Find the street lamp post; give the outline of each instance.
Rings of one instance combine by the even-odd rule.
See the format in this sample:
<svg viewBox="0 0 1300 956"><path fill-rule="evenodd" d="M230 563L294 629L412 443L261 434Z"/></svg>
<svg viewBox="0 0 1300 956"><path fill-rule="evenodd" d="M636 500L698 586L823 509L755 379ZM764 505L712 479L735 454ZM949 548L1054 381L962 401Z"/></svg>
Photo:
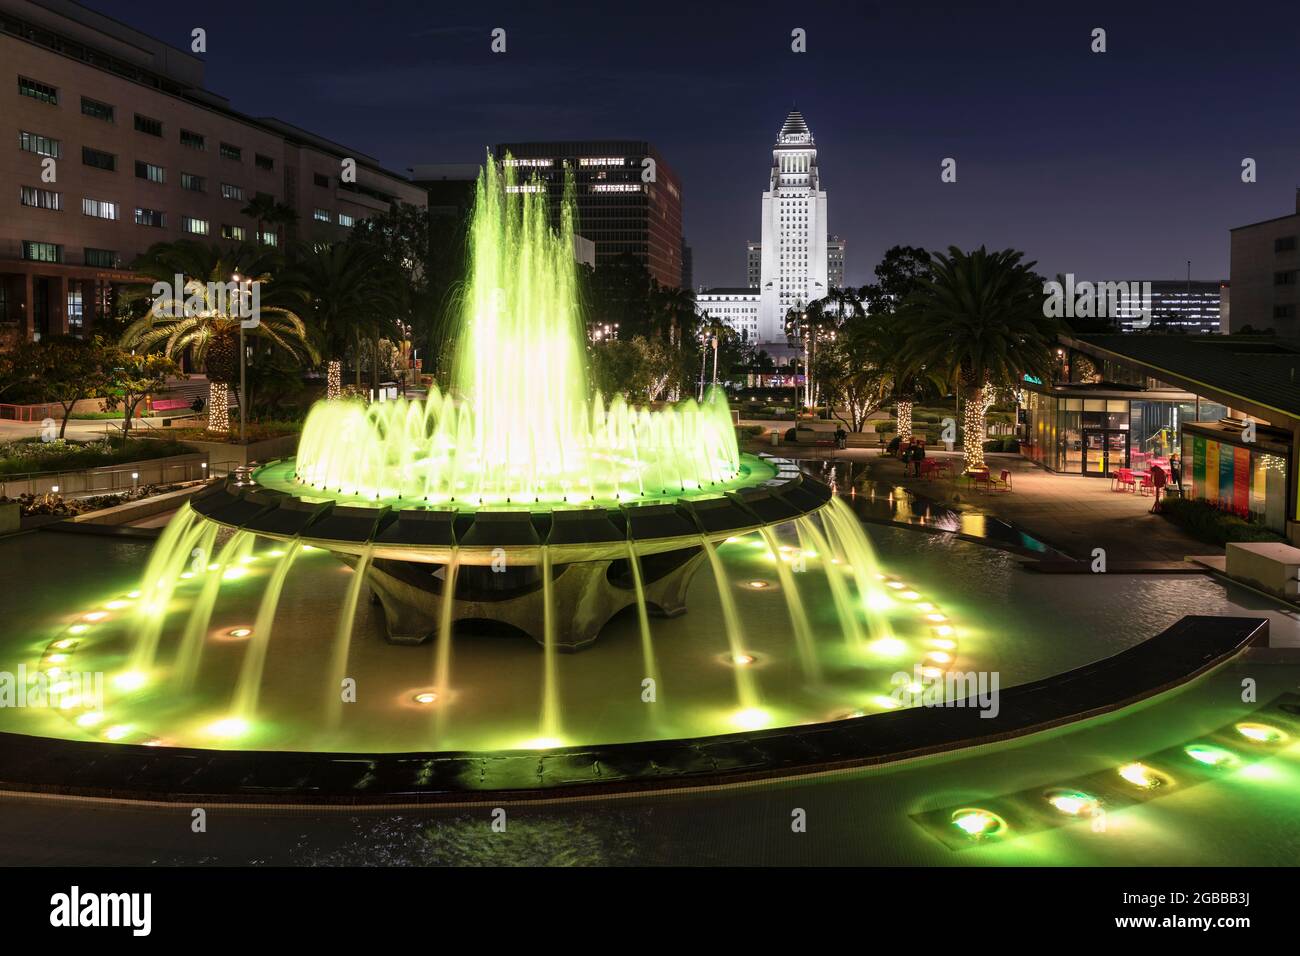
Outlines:
<svg viewBox="0 0 1300 956"><path fill-rule="evenodd" d="M239 321L240 386L239 391L240 417L240 441L242 445L246 440L246 360L245 327L241 316ZM240 300L240 312L242 312L244 281L239 274L235 273L232 278L239 288ZM250 278L247 282L251 293L252 280Z"/></svg>

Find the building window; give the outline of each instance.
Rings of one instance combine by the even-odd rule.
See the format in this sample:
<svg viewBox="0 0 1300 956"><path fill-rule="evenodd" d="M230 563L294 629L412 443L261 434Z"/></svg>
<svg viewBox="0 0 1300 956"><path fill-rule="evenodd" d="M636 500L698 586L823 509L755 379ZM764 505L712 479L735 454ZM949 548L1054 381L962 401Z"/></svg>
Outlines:
<svg viewBox="0 0 1300 956"><path fill-rule="evenodd" d="M186 130L181 128L180 133L180 143L184 146L198 150L206 150L205 137L201 134Z"/></svg>
<svg viewBox="0 0 1300 956"><path fill-rule="evenodd" d="M258 168L270 171L274 169L274 160L270 157L260 154L255 154L255 164Z"/></svg>
<svg viewBox="0 0 1300 956"><path fill-rule="evenodd" d="M314 176L314 182L317 187L328 188L330 184L329 176L317 173Z"/></svg>
<svg viewBox="0 0 1300 956"><path fill-rule="evenodd" d="M39 82L19 75L18 80L18 89L20 94L51 105L58 105L58 92L57 88Z"/></svg>
<svg viewBox="0 0 1300 956"><path fill-rule="evenodd" d="M67 295L67 309L66 313L69 332L74 335L80 335L84 328L84 309L83 296L79 284L75 287L70 285Z"/></svg>
<svg viewBox="0 0 1300 956"><path fill-rule="evenodd" d="M11 322L9 314L9 300L7 287L0 283L0 322Z"/></svg>
<svg viewBox="0 0 1300 956"><path fill-rule="evenodd" d="M83 164L92 167L108 171L116 171L116 155L93 149L89 147L82 147Z"/></svg>
<svg viewBox="0 0 1300 956"><path fill-rule="evenodd" d="M202 192L206 192L206 183L205 178L197 175L182 172L181 177L181 184L182 188L189 191Z"/></svg>
<svg viewBox="0 0 1300 956"><path fill-rule="evenodd" d="M115 111L113 106L84 96L81 99L81 111L83 115L109 122L114 122Z"/></svg>
<svg viewBox="0 0 1300 956"><path fill-rule="evenodd" d="M209 224L207 220L183 216L181 222L183 231L189 233L197 235L207 235L209 232Z"/></svg>
<svg viewBox="0 0 1300 956"><path fill-rule="evenodd" d="M270 246L278 246L278 234L275 232L263 232L261 235L261 240L262 244Z"/></svg>
<svg viewBox="0 0 1300 956"><path fill-rule="evenodd" d="M137 113L134 116L134 126L135 130L152 136L161 137L163 134L163 125L161 121L147 117Z"/></svg>
<svg viewBox="0 0 1300 956"><path fill-rule="evenodd" d="M55 192L34 187L22 186L20 190L21 205L55 211L62 211L61 193Z"/></svg>
<svg viewBox="0 0 1300 956"><path fill-rule="evenodd" d="M242 201L244 198L242 187L226 183L221 183L221 192L222 198L226 199Z"/></svg>
<svg viewBox="0 0 1300 956"><path fill-rule="evenodd" d="M1275 272L1274 277L1274 285L1292 285L1296 284L1296 280L1297 274L1296 270Z"/></svg>
<svg viewBox="0 0 1300 956"><path fill-rule="evenodd" d="M165 226L165 212L146 208L137 207L135 210L135 224L140 225L161 228Z"/></svg>
<svg viewBox="0 0 1300 956"><path fill-rule="evenodd" d="M83 261L85 265L103 268L116 268L119 262L116 251L86 247L84 251Z"/></svg>
<svg viewBox="0 0 1300 956"><path fill-rule="evenodd" d="M340 226L351 227L354 225L354 219L351 215L343 213L339 213L338 218L338 223Z"/></svg>
<svg viewBox="0 0 1300 956"><path fill-rule="evenodd" d="M63 259L63 247L55 243L28 241L24 240L22 247L22 257L27 260L54 263L61 263Z"/></svg>
<svg viewBox="0 0 1300 956"><path fill-rule="evenodd" d="M223 239L239 241L244 241L246 235L244 227L232 225L222 225L221 230L221 235Z"/></svg>
<svg viewBox="0 0 1300 956"><path fill-rule="evenodd" d="M1294 305L1286 304L1288 305L1276 305L1273 309L1273 318L1278 319L1289 319L1295 317L1295 309Z"/></svg>
<svg viewBox="0 0 1300 956"><path fill-rule="evenodd" d="M1275 253L1295 251L1297 243L1297 236L1285 236L1275 239L1274 247Z"/></svg>
<svg viewBox="0 0 1300 956"><path fill-rule="evenodd" d="M61 158L61 141L56 139L25 131L19 131L20 149L42 156L52 157L56 159Z"/></svg>
<svg viewBox="0 0 1300 956"><path fill-rule="evenodd" d="M140 161L135 161L135 173L136 177L160 184L165 182L165 168Z"/></svg>
<svg viewBox="0 0 1300 956"><path fill-rule="evenodd" d="M83 214L93 217L111 220L117 220L119 216L119 208L118 203L87 198L83 198Z"/></svg>
<svg viewBox="0 0 1300 956"><path fill-rule="evenodd" d="M242 151L240 147L222 142L219 146L219 154L222 158L237 161L241 161Z"/></svg>
<svg viewBox="0 0 1300 956"><path fill-rule="evenodd" d="M331 216L329 211L321 208L315 208L313 215L314 220L324 222L331 222Z"/></svg>

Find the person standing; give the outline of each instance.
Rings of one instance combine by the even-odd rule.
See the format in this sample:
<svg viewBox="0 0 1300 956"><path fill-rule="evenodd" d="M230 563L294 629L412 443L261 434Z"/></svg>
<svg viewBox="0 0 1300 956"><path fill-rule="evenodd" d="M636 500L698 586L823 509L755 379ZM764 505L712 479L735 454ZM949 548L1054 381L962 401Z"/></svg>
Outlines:
<svg viewBox="0 0 1300 956"><path fill-rule="evenodd" d="M914 476L920 479L922 470L922 465L926 455L924 445L924 443L918 440L915 444L912 459L914 466Z"/></svg>

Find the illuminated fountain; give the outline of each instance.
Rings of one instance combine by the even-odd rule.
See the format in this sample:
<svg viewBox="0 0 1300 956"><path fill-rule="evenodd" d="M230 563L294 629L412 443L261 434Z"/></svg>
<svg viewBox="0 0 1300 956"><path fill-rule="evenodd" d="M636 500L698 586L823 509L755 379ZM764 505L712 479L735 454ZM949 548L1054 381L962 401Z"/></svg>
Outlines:
<svg viewBox="0 0 1300 956"><path fill-rule="evenodd" d="M739 453L732 416L722 392L653 411L591 394L577 296L570 203L557 233L549 228L546 194L516 187L511 171L489 163L480 179L471 232L471 263L451 384L418 400L321 402L311 411L295 459L275 461L211 487L177 514L156 545L138 591L121 598L118 633L99 617L66 638L74 651L101 631L115 670L109 707L129 717L68 713L85 734L125 742L309 750L496 749L507 735L484 731L519 695L521 667L540 707L535 736L514 735L515 746L543 747L694 736L853 716L902 706L890 672L938 678L957 658L956 630L945 615L911 586L882 572L855 516L831 489L784 460ZM653 718L609 716L575 728L567 680L586 706L615 679L584 664L605 654L598 636L617 631L637 669L628 711L656 703ZM324 705L315 716L276 704L300 691L307 669ZM347 682L372 699L401 701L394 712L348 709ZM356 626L368 611L363 596L382 606L382 625ZM394 729L402 711L431 713L428 723ZM292 711L300 724L280 734L275 713ZM540 657L527 641L501 641L501 632L530 636L543 648ZM431 660L412 663L416 646L431 643ZM271 665L290 646L300 662ZM722 701L717 682L702 670L724 670ZM562 662L557 652L589 647L596 646Z"/></svg>

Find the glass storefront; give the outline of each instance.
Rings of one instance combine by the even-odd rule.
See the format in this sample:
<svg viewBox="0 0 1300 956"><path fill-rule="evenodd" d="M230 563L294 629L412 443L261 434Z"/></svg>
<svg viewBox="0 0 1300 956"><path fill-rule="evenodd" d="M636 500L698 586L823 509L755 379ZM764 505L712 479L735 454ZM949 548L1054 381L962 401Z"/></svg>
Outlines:
<svg viewBox="0 0 1300 956"><path fill-rule="evenodd" d="M1286 488L1287 458L1280 448L1264 449L1226 440L1198 431L1187 431L1183 440L1185 488L1190 477L1190 497L1208 502L1219 509L1258 522L1279 533L1286 533Z"/></svg>
<svg viewBox="0 0 1300 956"><path fill-rule="evenodd" d="M1170 455L1181 452L1181 423L1197 420L1197 402L1185 393L1176 393L1163 400L1144 392L1141 398L1117 395L1113 388L1107 396L1072 395L1065 391L1049 392L1026 391L1023 454L1055 472L1100 476L1113 475L1119 468L1145 469L1154 462L1165 463ZM1224 413L1214 412L1216 420ZM1202 413L1209 403L1202 403Z"/></svg>

